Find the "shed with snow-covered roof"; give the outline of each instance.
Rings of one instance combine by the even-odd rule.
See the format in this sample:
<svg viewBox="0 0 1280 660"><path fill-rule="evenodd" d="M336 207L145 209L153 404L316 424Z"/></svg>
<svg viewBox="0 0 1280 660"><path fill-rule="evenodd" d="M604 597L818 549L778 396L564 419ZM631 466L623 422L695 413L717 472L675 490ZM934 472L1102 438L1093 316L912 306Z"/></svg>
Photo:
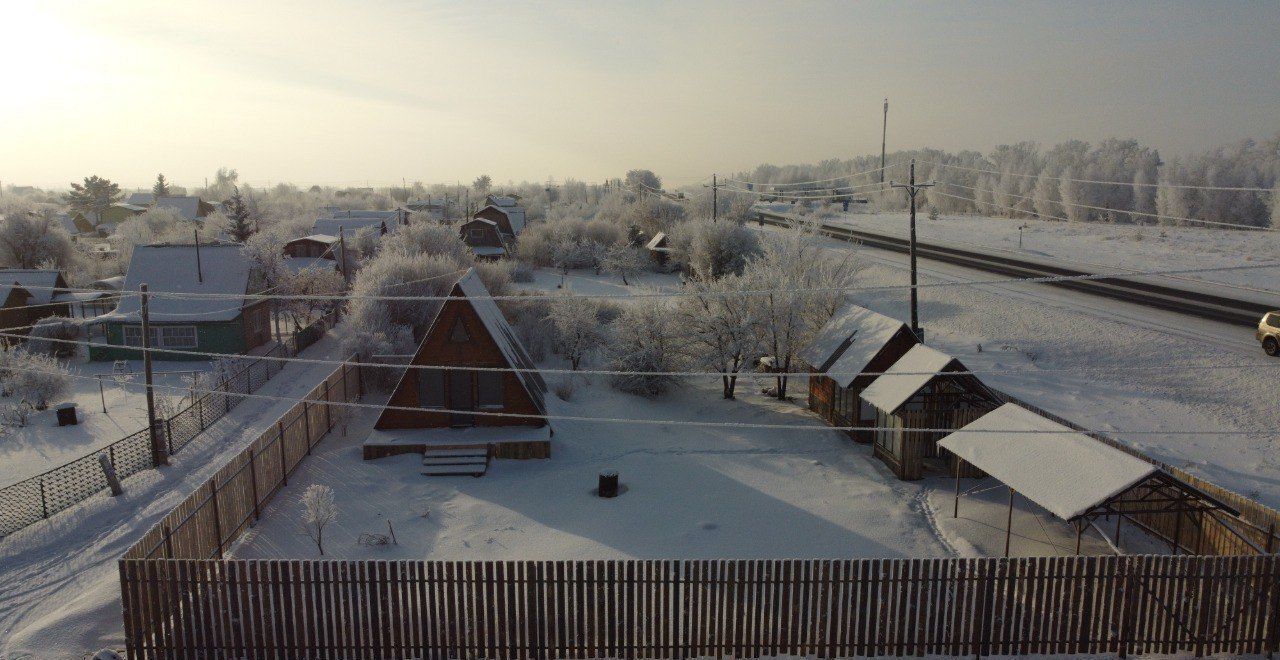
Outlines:
<svg viewBox="0 0 1280 660"><path fill-rule="evenodd" d="M270 312L267 300L248 298L258 285L254 266L241 245L232 243L190 244L161 244L135 247L126 276L121 297L114 311L100 318L106 346L90 345L90 360L139 359L142 342L140 295L131 295L147 283L149 292L150 345L157 349L171 349L205 353L244 354L270 341ZM208 360L210 356L160 352L156 359L177 360Z"/></svg>
<svg viewBox="0 0 1280 660"><path fill-rule="evenodd" d="M938 450L939 431L956 429L1000 405L997 396L976 378L955 358L923 344L916 344L861 392L860 406L868 407L874 414L872 435L875 455L880 458L902 479L919 479L930 469L950 473L955 466L953 457Z"/></svg>
<svg viewBox="0 0 1280 660"><path fill-rule="evenodd" d="M489 220L496 223L500 232L511 238L518 236L522 231L525 225L525 209L510 198L498 198L505 202L501 204L489 203L474 214L472 218Z"/></svg>
<svg viewBox="0 0 1280 660"><path fill-rule="evenodd" d="M396 232L401 225L394 220L380 217L339 217L335 218L319 218L313 223L312 235L344 236L349 242L362 232L370 232L384 235Z"/></svg>
<svg viewBox="0 0 1280 660"><path fill-rule="evenodd" d="M494 221L483 218L474 218L461 226L459 232L460 239L469 246L478 258L496 259L508 256L508 245L509 239L499 230L498 225Z"/></svg>
<svg viewBox="0 0 1280 660"><path fill-rule="evenodd" d="M837 312L817 336L798 356L809 372L809 407L834 426L853 427L870 427L875 421L874 409L860 404L860 394L875 378L874 373L886 370L917 343L916 337L903 322L850 303ZM861 442L872 442L871 432L852 431L847 434Z"/></svg>
<svg viewBox="0 0 1280 660"><path fill-rule="evenodd" d="M395 454L428 452L443 447L482 451L484 457L515 458L545 458L550 456L550 429L545 416L546 385L518 338L473 268L457 282L431 323L405 373L401 377L364 446L365 459Z"/></svg>
<svg viewBox="0 0 1280 660"><path fill-rule="evenodd" d="M349 261L354 263L354 259L349 259L351 250L345 249L344 241L337 236L325 234L312 234L290 240L285 243L282 249L286 260L285 265L295 272L307 268L322 268L344 273L344 267Z"/></svg>
<svg viewBox="0 0 1280 660"><path fill-rule="evenodd" d="M1108 540L1114 547L1119 545L1119 520L1141 515L1149 521L1155 515L1192 516L1194 525L1203 529L1202 517L1217 509L1237 516L1236 510L1200 489L1177 478L1152 463L1012 402L1003 404L941 439L937 444L964 463L968 463L1010 488L1010 510L1015 491L1060 519L1074 524L1077 534L1076 553L1080 553L1080 537L1091 522L1101 516L1117 516L1116 537ZM1175 551L1181 549L1180 525L1175 523L1171 540ZM958 515L960 494L958 476L954 516ZM1006 528L1006 555L1011 528Z"/></svg>
<svg viewBox="0 0 1280 660"><path fill-rule="evenodd" d="M69 302L64 299L68 285L60 271L47 269L6 269L0 269L0 326L6 334L27 335L30 331L30 326L40 319L51 316L70 316ZM0 344L7 345L22 341L15 337L0 337Z"/></svg>

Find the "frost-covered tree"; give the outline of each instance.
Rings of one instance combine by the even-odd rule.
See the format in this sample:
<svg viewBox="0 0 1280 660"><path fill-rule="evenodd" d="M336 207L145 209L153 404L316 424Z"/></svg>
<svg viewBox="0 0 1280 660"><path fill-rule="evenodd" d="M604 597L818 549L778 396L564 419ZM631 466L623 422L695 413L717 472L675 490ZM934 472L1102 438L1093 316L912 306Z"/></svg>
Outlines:
<svg viewBox="0 0 1280 660"><path fill-rule="evenodd" d="M549 308L548 318L555 333L555 346L560 355L568 360L572 370L577 371L580 367L582 360L596 350L603 342L605 338L598 318L600 305L594 299L575 297L566 297L552 302Z"/></svg>
<svg viewBox="0 0 1280 660"><path fill-rule="evenodd" d="M43 410L68 395L71 387L71 375L58 359L50 355L34 353L20 348L0 352L0 388L5 393L30 409Z"/></svg>
<svg viewBox="0 0 1280 660"><path fill-rule="evenodd" d="M301 500L302 506L302 522L305 532L313 541L316 545L320 555L324 556L324 532L326 527L338 518L338 509L332 489L328 486L317 484L312 484L303 492Z"/></svg>
<svg viewBox="0 0 1280 660"><path fill-rule="evenodd" d="M472 188L481 200L490 192L492 185L492 178L486 174L482 174L475 179L472 184Z"/></svg>
<svg viewBox="0 0 1280 660"><path fill-rule="evenodd" d="M0 265L22 268L36 268L44 264L51 264L60 269L70 269L78 263L79 256L70 236L46 216L21 213L7 215L0 223Z"/></svg>
<svg viewBox="0 0 1280 660"><path fill-rule="evenodd" d="M72 190L63 197L73 211L77 211L92 219L95 226L101 223L101 215L113 204L123 198L119 185L107 179L94 175L84 179L84 184L70 183Z"/></svg>
<svg viewBox="0 0 1280 660"><path fill-rule="evenodd" d="M739 292L749 287L741 276L730 276L712 281L695 281L691 286L695 296L683 298L676 308L678 324L683 330L689 356L695 365L722 373L723 398L733 400L739 371L759 355L761 344L762 329L756 314L762 308L752 304L750 296Z"/></svg>
<svg viewBox="0 0 1280 660"><path fill-rule="evenodd" d="M849 255L839 258L823 250L817 235L801 227L785 233L769 233L761 243L761 254L747 263L743 276L744 288L771 293L751 296L754 318L758 319L765 352L773 358L781 373L777 378L777 397L785 399L788 379L784 374L790 371L796 353L811 341L813 336L840 306L845 296L840 289L853 286L858 267Z"/></svg>
<svg viewBox="0 0 1280 660"><path fill-rule="evenodd" d="M634 169L628 171L625 176L625 185L630 189L637 191L643 188L658 190L662 188L661 178L651 171L646 169Z"/></svg>
<svg viewBox="0 0 1280 660"><path fill-rule="evenodd" d="M465 268L451 259L437 255L409 254L398 251L388 251L365 263L352 282L349 314L338 329L345 350L366 359L375 354L408 354L416 347L415 339L435 315L441 303L437 301L377 299L381 297L446 297Z"/></svg>
<svg viewBox="0 0 1280 660"><path fill-rule="evenodd" d="M626 244L612 246L605 254L601 265L604 271L620 277L624 285L629 286L630 280L645 268L648 262L648 258L642 250Z"/></svg>
<svg viewBox="0 0 1280 660"><path fill-rule="evenodd" d="M434 223L418 223L402 227L398 232L382 237L381 250L397 250L410 254L420 254L442 256L453 260L461 264L470 264L473 260L473 253L461 239L457 225L452 227Z"/></svg>
<svg viewBox="0 0 1280 660"><path fill-rule="evenodd" d="M608 363L611 370L627 372L651 372L612 376L611 382L615 389L653 399L667 392L679 382L678 377L667 375L653 375L652 372L669 372L678 371L682 357L680 346L681 340L673 331L670 322L672 312L669 308L646 300L628 307L611 326L611 338L608 344Z"/></svg>
<svg viewBox="0 0 1280 660"><path fill-rule="evenodd" d="M195 227L174 209L165 207L150 209L121 223L110 238L113 248L117 251L122 264L129 264L134 246L150 244L156 242L190 242L194 240Z"/></svg>
<svg viewBox="0 0 1280 660"><path fill-rule="evenodd" d="M169 183L163 173L159 173L151 191L153 196L157 198L169 196L171 195L171 188Z"/></svg>
<svg viewBox="0 0 1280 660"><path fill-rule="evenodd" d="M731 222L713 222L709 218L686 223L678 227L671 239L671 245L680 260L691 274L702 279L713 279L741 272L744 264L759 251L759 241L756 233L737 223Z"/></svg>
<svg viewBox="0 0 1280 660"><path fill-rule="evenodd" d="M77 342L81 337L82 324L74 319L54 316L50 316L37 321L30 330L26 342L25 349L33 353L62 358L69 358L75 356L77 349Z"/></svg>
<svg viewBox="0 0 1280 660"><path fill-rule="evenodd" d="M290 320L295 331L301 330L313 320L329 312L338 304L334 301L321 298L313 298L309 296L340 296L346 291L346 282L342 275L331 268L309 267L296 271L285 270L275 286L273 293L283 296L280 300L280 311Z"/></svg>
<svg viewBox="0 0 1280 660"><path fill-rule="evenodd" d="M233 193L224 206L228 223L227 233L237 242L243 243L257 230L251 216L250 210L238 186L233 186Z"/></svg>

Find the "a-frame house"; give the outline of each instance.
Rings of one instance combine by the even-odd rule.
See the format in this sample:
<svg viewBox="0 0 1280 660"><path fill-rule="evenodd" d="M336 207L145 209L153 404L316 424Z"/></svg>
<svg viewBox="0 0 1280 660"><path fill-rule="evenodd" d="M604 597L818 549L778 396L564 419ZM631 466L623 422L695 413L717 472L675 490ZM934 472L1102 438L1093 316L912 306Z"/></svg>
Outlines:
<svg viewBox="0 0 1280 660"><path fill-rule="evenodd" d="M407 453L423 453L425 474L482 474L490 458L549 458L551 429L545 418L546 383L473 268L458 281L436 315L364 445L364 459Z"/></svg>

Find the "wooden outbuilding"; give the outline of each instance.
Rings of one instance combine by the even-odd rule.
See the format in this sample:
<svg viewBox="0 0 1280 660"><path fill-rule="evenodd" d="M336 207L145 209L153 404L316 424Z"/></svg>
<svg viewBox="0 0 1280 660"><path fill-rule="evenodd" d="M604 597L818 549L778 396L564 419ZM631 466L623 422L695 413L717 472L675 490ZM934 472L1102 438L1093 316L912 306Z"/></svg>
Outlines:
<svg viewBox="0 0 1280 660"><path fill-rule="evenodd" d="M651 261L658 267L665 267L670 262L673 250L669 245L669 238L667 234L663 232L657 232L653 236L645 245L645 249L649 256Z"/></svg>
<svg viewBox="0 0 1280 660"><path fill-rule="evenodd" d="M460 226L460 239L469 246L477 258L486 259L498 259L509 256L508 244L509 240L499 229L494 221L483 218L475 218Z"/></svg>
<svg viewBox="0 0 1280 660"><path fill-rule="evenodd" d="M349 256L343 248L344 241L337 236L322 234L314 234L290 240L283 245L286 267L295 272L308 268L322 268L341 273L345 272L344 263Z"/></svg>
<svg viewBox="0 0 1280 660"><path fill-rule="evenodd" d="M809 371L809 408L835 427L869 427L875 425L875 411L861 402L860 393L877 378L874 374L885 371L918 343L910 328L902 322L859 306L850 304L840 310L820 332L815 341L799 353L802 369ZM859 442L868 443L873 439L870 431L847 431L848 435Z"/></svg>
<svg viewBox="0 0 1280 660"><path fill-rule="evenodd" d="M545 418L546 384L474 269L470 269L454 286L447 301L441 306L363 447L364 459L407 453L423 453L424 465L451 456L481 456L484 465L472 471L450 472L436 464L436 471L424 470L424 474L482 474L489 458L549 458L551 429Z"/></svg>
<svg viewBox="0 0 1280 660"><path fill-rule="evenodd" d="M526 217L525 210L514 197L489 195L486 199L486 205L472 215L474 219L484 219L494 222L500 232L510 239L517 237L524 228Z"/></svg>
<svg viewBox="0 0 1280 660"><path fill-rule="evenodd" d="M954 468L953 457L937 448L941 433L917 429L957 429L1001 405L998 397L974 376L963 372L968 371L957 359L922 344L917 344L861 392L860 400L874 412L874 453L890 467L899 478L906 480L920 479L930 469L950 474Z"/></svg>
<svg viewBox="0 0 1280 660"><path fill-rule="evenodd" d="M34 269L0 269L0 330L8 334L27 335L30 331L30 326L40 319L51 316L70 317L70 302L66 299L68 286L61 272L56 270ZM0 337L0 344L11 344L22 340L12 337Z"/></svg>

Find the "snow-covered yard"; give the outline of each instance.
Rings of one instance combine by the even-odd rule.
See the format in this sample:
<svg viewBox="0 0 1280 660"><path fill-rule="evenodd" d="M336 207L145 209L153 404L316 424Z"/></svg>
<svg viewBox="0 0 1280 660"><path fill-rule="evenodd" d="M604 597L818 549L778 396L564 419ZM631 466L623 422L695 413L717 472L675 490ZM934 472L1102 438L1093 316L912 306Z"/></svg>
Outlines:
<svg viewBox="0 0 1280 660"><path fill-rule="evenodd" d="M54 408L33 414L26 428L5 428L0 434L0 487L31 477L92 452L146 427L147 415L142 361L128 361L128 378L120 379L113 377L114 362L78 362L70 365L70 396L65 400L77 404L79 425L58 427ZM156 384L170 389L157 389L157 397L169 398L175 410L180 408L186 395L180 389L191 387L190 373L210 371L211 363L195 361L158 361L153 363Z"/></svg>

